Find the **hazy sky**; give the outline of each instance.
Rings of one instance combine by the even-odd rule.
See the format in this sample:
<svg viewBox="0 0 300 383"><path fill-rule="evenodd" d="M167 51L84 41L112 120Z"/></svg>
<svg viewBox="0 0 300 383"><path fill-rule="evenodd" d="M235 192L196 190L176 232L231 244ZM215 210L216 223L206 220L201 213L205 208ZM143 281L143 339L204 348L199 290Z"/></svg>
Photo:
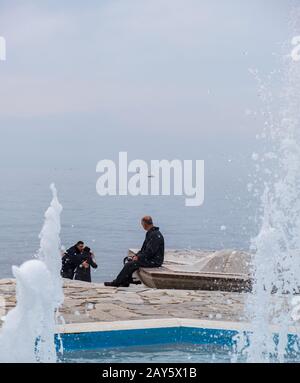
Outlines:
<svg viewBox="0 0 300 383"><path fill-rule="evenodd" d="M113 255L115 266L106 261L101 273L106 276L117 271L128 247L138 246L143 237L143 230L138 230L140 216L151 213L163 230L168 248L247 248L249 240L259 227L254 220L257 204L247 191L247 184L254 181L251 173L255 165L251 159L252 153L258 151L259 142L255 138L264 126L264 119L259 112L262 106L258 93L258 85L250 69L256 69L263 81L267 80L277 94L280 89L280 74L268 79L271 72L281 67L283 56L289 54L292 48L289 43L295 34L288 29L292 5L300 5L300 0L32 0L0 0L0 36L5 37L7 45L7 62L0 61L0 213L0 242L5 244L0 261L2 275L10 275L11 262L19 264L38 248L38 235L42 222L42 215L49 203L49 183L55 181L64 208L62 242L67 245L83 238L99 254ZM205 159L205 204L200 208L185 208L183 198L156 197L127 199L100 198L96 193L96 163L104 158L116 159L120 151L128 151L128 159Z"/></svg>
<svg viewBox="0 0 300 383"><path fill-rule="evenodd" d="M204 159L210 155L231 155L252 151L251 144L263 121L252 114L260 108L257 92L257 84L248 69L255 68L264 76L278 67L283 43L291 38L288 28L289 14L295 1L283 0L225 0L164 0L32 1L0 0L0 35L5 37L7 42L7 62L0 62L0 127L1 139L0 166L71 166L85 163L93 170L97 161L105 157L112 158L121 150L128 150L132 158L193 158Z"/></svg>

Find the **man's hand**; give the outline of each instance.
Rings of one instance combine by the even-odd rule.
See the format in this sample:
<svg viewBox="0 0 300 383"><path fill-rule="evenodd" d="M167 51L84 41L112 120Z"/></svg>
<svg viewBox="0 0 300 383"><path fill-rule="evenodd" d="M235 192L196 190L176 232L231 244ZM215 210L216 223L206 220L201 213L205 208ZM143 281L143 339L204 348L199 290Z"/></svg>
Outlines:
<svg viewBox="0 0 300 383"><path fill-rule="evenodd" d="M136 255L132 257L132 261L138 261L139 259L140 258Z"/></svg>
<svg viewBox="0 0 300 383"><path fill-rule="evenodd" d="M87 269L89 268L89 265L87 261L84 261L82 264L83 267Z"/></svg>

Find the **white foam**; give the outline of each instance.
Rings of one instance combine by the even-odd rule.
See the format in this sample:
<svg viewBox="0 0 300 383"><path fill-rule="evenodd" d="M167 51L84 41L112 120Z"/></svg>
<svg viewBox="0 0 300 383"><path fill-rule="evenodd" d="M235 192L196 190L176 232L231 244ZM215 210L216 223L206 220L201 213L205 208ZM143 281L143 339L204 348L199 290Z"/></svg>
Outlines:
<svg viewBox="0 0 300 383"><path fill-rule="evenodd" d="M54 341L54 337L56 326L55 315L63 299L62 282L59 274L61 257L60 256L60 241L59 237L60 229L60 216L62 208L57 199L57 194L54 185L51 185L53 195L53 199L50 206L45 215L45 222L40 236L41 242L41 246L38 255L39 259L27 261L19 267L13 266L13 273L16 279L16 295L17 303L16 307L9 312L5 319L3 327L0 334L0 362L12 362L16 363L25 362L56 362L57 358Z"/></svg>
<svg viewBox="0 0 300 383"><path fill-rule="evenodd" d="M292 300L292 294L300 287L300 162L300 123L299 119L300 97L300 65L289 57L284 64L283 77L284 88L279 100L281 108L278 114L271 100L277 97L260 84L262 99L264 103L264 114L267 118L263 137L265 141L265 146L271 147L273 155L270 157L270 150L260 157L260 173L257 178L258 182L265 185L262 197L262 222L259 234L253 241L253 248L256 252L253 265L255 276L254 293L247 302L247 309L252 322L254 332L250 340L250 346L247 351L249 362L258 362L272 360L284 361L286 352L288 327L294 324L291 313L282 299L276 299L276 295L289 294ZM277 324L279 337L279 344L275 345L270 325ZM293 24L296 29L300 27L299 18L295 17ZM299 13L300 8L294 12Z"/></svg>

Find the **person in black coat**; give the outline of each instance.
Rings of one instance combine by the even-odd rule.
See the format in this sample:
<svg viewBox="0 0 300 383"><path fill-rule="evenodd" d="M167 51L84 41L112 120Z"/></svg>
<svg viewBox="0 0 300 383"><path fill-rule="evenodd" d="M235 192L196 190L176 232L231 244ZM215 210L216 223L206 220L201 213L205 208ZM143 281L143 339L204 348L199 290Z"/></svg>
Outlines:
<svg viewBox="0 0 300 383"><path fill-rule="evenodd" d="M78 241L75 245L68 249L64 254L62 258L62 262L61 277L69 279L73 279L76 267L82 263L82 258L84 247L84 242L80 241Z"/></svg>
<svg viewBox="0 0 300 383"><path fill-rule="evenodd" d="M77 267L75 271L75 278L73 279L86 282L91 282L91 267L95 269L99 266L95 262L94 254L92 253L90 248L86 247L85 247L83 252L82 259L83 262L79 265Z"/></svg>
<svg viewBox="0 0 300 383"><path fill-rule="evenodd" d="M148 268L152 268L159 267L163 264L164 260L164 238L159 229L159 228L154 226L152 218L149 216L143 217L141 223L143 227L147 232L145 240L141 249L129 262L125 264L122 270L114 281L110 282L105 282L104 285L114 287L128 287L133 281L132 274L141 267Z"/></svg>

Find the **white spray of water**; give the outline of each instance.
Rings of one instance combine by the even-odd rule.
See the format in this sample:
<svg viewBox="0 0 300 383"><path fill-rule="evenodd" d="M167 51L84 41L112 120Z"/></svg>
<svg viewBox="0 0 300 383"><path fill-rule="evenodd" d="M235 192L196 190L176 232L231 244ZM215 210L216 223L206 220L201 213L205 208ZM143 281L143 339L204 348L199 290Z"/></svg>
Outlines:
<svg viewBox="0 0 300 383"><path fill-rule="evenodd" d="M63 301L62 280L60 276L61 262L61 250L60 233L61 229L60 216L62 211L62 207L57 198L57 191L54 184L51 184L50 187L52 192L53 198L50 205L45 214L45 221L39 237L40 239L40 248L38 252L38 259L44 262L51 273L54 286L55 295L53 298L55 307L59 307Z"/></svg>
<svg viewBox="0 0 300 383"><path fill-rule="evenodd" d="M54 185L51 185L53 196L52 202L45 215L45 222L40 236L41 242L41 247L38 254L40 259L27 261L19 267L13 267L13 273L16 279L16 292L17 304L15 308L9 312L5 319L3 327L0 334L0 362L56 362L57 358L54 340L55 328L55 314L63 299L62 283L59 272L60 268L60 216L62 208L57 199L57 194Z"/></svg>
<svg viewBox="0 0 300 383"><path fill-rule="evenodd" d="M260 179L264 181L264 190L262 198L262 225L259 235L253 241L253 247L255 254L253 267L255 278L254 291L248 302L247 309L253 325L253 333L250 338L250 346L247 351L249 362L262 362L274 360L283 362L287 354L288 328L293 322L291 314L287 309L286 302L287 297L299 290L300 282L300 119L300 63L292 59L291 55L287 55L284 64L285 68L283 81L284 89L280 99L281 110L277 113L272 108L272 95L263 85L260 89L265 106L266 123L262 137L267 141L266 146L271 147L271 156L270 151L261 157L258 169L261 173ZM271 323L278 327L279 339L276 343L270 327ZM293 24L293 28L299 32L299 10L296 10Z"/></svg>

